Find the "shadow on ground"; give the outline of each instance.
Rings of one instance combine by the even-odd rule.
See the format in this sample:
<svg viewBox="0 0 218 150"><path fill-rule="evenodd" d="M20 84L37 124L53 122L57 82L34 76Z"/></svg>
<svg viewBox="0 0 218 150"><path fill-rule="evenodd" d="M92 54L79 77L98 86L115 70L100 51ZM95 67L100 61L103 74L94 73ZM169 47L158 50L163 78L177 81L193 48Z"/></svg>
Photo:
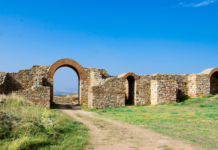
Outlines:
<svg viewBox="0 0 218 150"><path fill-rule="evenodd" d="M59 109L72 110L72 109L77 110L82 110L75 105L71 104L61 104L53 103L55 104L51 104L51 109ZM60 106L64 106L65 107L60 107Z"/></svg>

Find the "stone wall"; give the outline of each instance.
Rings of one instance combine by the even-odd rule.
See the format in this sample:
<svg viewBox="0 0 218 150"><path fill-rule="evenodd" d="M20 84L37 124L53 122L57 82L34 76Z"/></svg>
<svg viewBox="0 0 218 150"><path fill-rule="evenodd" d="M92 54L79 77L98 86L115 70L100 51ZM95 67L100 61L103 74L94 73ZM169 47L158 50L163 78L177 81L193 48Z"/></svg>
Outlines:
<svg viewBox="0 0 218 150"><path fill-rule="evenodd" d="M145 105L150 103L151 95L151 80L166 80L173 81L177 82L178 86L177 99L181 99L186 97L188 96L187 87L188 80L187 79L188 75L177 75L171 74L173 75L165 74L156 74L152 75L142 75L138 76L138 80L136 82L136 89L135 104L138 105Z"/></svg>
<svg viewBox="0 0 218 150"><path fill-rule="evenodd" d="M89 87L102 85L105 81L108 78L112 76L108 75L108 74L105 69L90 68L84 67L85 72L86 74L87 80L85 81L81 81L80 84L80 93L81 95L80 100L80 104L86 105L88 104L89 94L88 96Z"/></svg>
<svg viewBox="0 0 218 150"><path fill-rule="evenodd" d="M131 72L125 73L118 76L112 76L107 73L105 69L89 68L85 68L83 67L75 61L70 59L60 59L51 66L43 66L35 65L30 69L25 69L15 73L4 73L0 72L0 94L9 94L11 93L23 96L37 104L47 107L49 107L52 102L61 103L72 103L71 100L61 98L53 97L53 75L58 68L65 66L69 67L76 71L79 77L79 102L83 105L87 105L91 108L120 107L126 105L125 99L134 99L134 105L146 105L150 103L155 103L153 99L158 103L167 100L175 101L174 90L177 84L176 98L180 100L189 96L194 98L200 95L205 95L210 93L214 94L218 93L218 74L211 77L214 72L218 72L218 68L206 70L201 74L182 75L166 74L142 75L138 75L138 76ZM156 98L152 97L154 92L155 88L157 93ZM160 85L164 88L155 87ZM127 81L131 78L131 82ZM155 84L153 80L158 83Z"/></svg>
<svg viewBox="0 0 218 150"><path fill-rule="evenodd" d="M50 87L48 86L49 87L44 86L44 83L46 83L47 72L49 68L49 66L41 66L35 65L30 69L25 69L21 70L17 73L7 73L5 80L2 86L0 86L0 90L2 94L16 94L24 97L36 104L39 105L46 107L50 107Z"/></svg>
<svg viewBox="0 0 218 150"><path fill-rule="evenodd" d="M60 96L53 96L53 101L54 103L58 103L61 104L59 103L70 104L78 104L78 94L76 94L74 95Z"/></svg>
<svg viewBox="0 0 218 150"><path fill-rule="evenodd" d="M206 74L192 74L188 76L188 86L187 84L188 90L188 94L190 98L195 98L201 95L205 95L210 94L210 79L208 75Z"/></svg>
<svg viewBox="0 0 218 150"><path fill-rule="evenodd" d="M7 73L3 72L0 72L0 86L4 83Z"/></svg>
<svg viewBox="0 0 218 150"><path fill-rule="evenodd" d="M8 94L6 93L7 89L7 86L5 80L7 80L7 73L3 72L0 72L0 94Z"/></svg>
<svg viewBox="0 0 218 150"><path fill-rule="evenodd" d="M177 93L178 85L176 81L164 80L151 80L151 104L154 105L161 103L168 102L176 102L177 98Z"/></svg>
<svg viewBox="0 0 218 150"><path fill-rule="evenodd" d="M5 83L6 85L4 90L5 92L5 94L9 94L13 91L23 90L32 88L36 83L35 82L36 77L41 78L37 81L41 83L37 83L42 86L43 84L43 79L46 79L47 73L47 69L48 71L49 66L41 66L35 65L30 69L25 69L21 70L17 73L7 73L7 77L6 77L4 85Z"/></svg>
<svg viewBox="0 0 218 150"><path fill-rule="evenodd" d="M149 104L150 100L150 84L151 76L149 75L141 75L143 76L138 76L138 80L135 83L136 88L135 99L135 105L145 105Z"/></svg>
<svg viewBox="0 0 218 150"><path fill-rule="evenodd" d="M25 97L28 101L29 100L37 105L45 107L50 107L50 87L35 87L35 88L23 90L21 90L13 92L13 94L14 94Z"/></svg>
<svg viewBox="0 0 218 150"><path fill-rule="evenodd" d="M103 84L99 86L91 86L89 89L89 107L93 108L91 109L97 108L116 107L120 107L125 106L125 80L115 77L109 77L111 78L107 78Z"/></svg>

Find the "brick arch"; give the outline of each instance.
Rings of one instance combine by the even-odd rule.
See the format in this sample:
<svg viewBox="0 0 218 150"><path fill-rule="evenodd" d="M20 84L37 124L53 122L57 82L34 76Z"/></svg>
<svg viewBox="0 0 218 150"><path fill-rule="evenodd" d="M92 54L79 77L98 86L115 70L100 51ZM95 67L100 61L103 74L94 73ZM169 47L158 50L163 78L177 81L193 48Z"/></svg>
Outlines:
<svg viewBox="0 0 218 150"><path fill-rule="evenodd" d="M204 70L201 74L209 74L207 75L211 78L214 73L217 72L218 72L218 68L212 68Z"/></svg>
<svg viewBox="0 0 218 150"><path fill-rule="evenodd" d="M117 77L120 78L121 78L125 80L128 78L126 77L132 76L135 80L139 80L138 79L137 75L132 72L128 72L128 73L121 74Z"/></svg>
<svg viewBox="0 0 218 150"><path fill-rule="evenodd" d="M218 68L212 68L204 70L201 74L207 74L209 76L210 80L210 94L214 94L212 95L218 94Z"/></svg>
<svg viewBox="0 0 218 150"><path fill-rule="evenodd" d="M49 70L48 73L48 78L54 79L53 78L54 74L56 71L58 69L62 67L69 67L73 69L77 74L79 78L79 80L83 80L83 81L87 80L86 74L84 69L79 63L74 60L66 58L65 59L61 59L57 61L53 64L52 65Z"/></svg>
<svg viewBox="0 0 218 150"><path fill-rule="evenodd" d="M213 77L211 76L216 72L218 72L218 68L213 68L215 69L212 69L209 75L209 77Z"/></svg>

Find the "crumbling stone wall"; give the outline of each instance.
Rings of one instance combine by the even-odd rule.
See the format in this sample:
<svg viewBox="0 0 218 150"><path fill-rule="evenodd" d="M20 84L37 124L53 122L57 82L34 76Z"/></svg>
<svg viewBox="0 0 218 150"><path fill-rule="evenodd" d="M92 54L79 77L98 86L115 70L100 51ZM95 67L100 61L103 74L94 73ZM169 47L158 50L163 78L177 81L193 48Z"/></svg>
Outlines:
<svg viewBox="0 0 218 150"><path fill-rule="evenodd" d="M84 69L86 74L87 79L86 81L82 81L80 85L81 95L80 105L81 104L86 105L90 102L88 102L90 98L89 93L89 87L95 86L99 86L103 84L106 80L108 78L113 76L108 75L108 74L105 69L89 68L85 67Z"/></svg>
<svg viewBox="0 0 218 150"><path fill-rule="evenodd" d="M151 81L154 80L164 80L173 81L177 82L178 86L177 99L181 99L188 96L187 87L188 80L187 79L188 75L177 75L171 74L173 75L165 74L156 74L152 75L142 75L138 76L138 80L136 82L136 99L135 101L136 105L145 105L150 103L151 95Z"/></svg>
<svg viewBox="0 0 218 150"><path fill-rule="evenodd" d="M164 80L151 80L151 104L154 105L161 103L167 102L171 101L169 102L176 102L177 98L177 93L178 85L176 81Z"/></svg>
<svg viewBox="0 0 218 150"><path fill-rule="evenodd" d="M20 90L12 93L18 95L25 97L28 101L29 100L37 105L45 107L50 107L50 87L35 87L35 88L23 90L22 91Z"/></svg>
<svg viewBox="0 0 218 150"><path fill-rule="evenodd" d="M99 86L90 86L89 89L89 105L92 109L95 108L118 107L126 106L125 105L125 80L115 77L109 77L111 78L107 78L103 84Z"/></svg>
<svg viewBox="0 0 218 150"><path fill-rule="evenodd" d="M31 69L27 69L21 70L17 73L6 73L6 77L4 82L4 86L0 86L1 91L5 91L0 93L5 94L16 94L24 97L36 104L39 105L46 107L50 107L50 87L48 87L44 86L44 82L42 81L46 81L47 73L49 66L42 66L34 65Z"/></svg>
<svg viewBox="0 0 218 150"><path fill-rule="evenodd" d="M58 103L61 104L59 103L70 104L78 104L78 95L76 94L74 95L60 96L53 96L53 101L54 103Z"/></svg>
<svg viewBox="0 0 218 150"><path fill-rule="evenodd" d="M11 93L23 96L35 103L49 108L52 102L64 102L59 98L53 98L53 76L56 70L61 67L66 66L75 70L79 77L79 102L83 105L87 105L91 108L120 107L126 105L125 98L129 98L128 87L129 89L127 78L129 77L133 77L134 81L131 87L133 89L131 95L134 95L134 105L145 105L151 103L152 89L154 90L153 80L158 81L157 85L164 83L162 89L156 88L157 93L156 102L158 103L164 99L159 95L165 95L169 94L169 90L174 90L176 84L177 86L176 98L181 99L188 96L192 97L196 97L201 94L203 95L208 94L211 92L214 93L218 92L218 80L215 81L212 75L218 71L218 68L206 70L200 74L184 75L157 74L151 75L136 75L130 72L116 76L110 76L104 69L90 68L85 68L83 67L75 61L70 59L60 59L51 66L39 66L35 65L30 69L25 69L15 73L0 73L0 94L9 94ZM171 101L175 101L175 99L170 98ZM173 95L171 92L169 96ZM172 83L169 86L168 83Z"/></svg>
<svg viewBox="0 0 218 150"><path fill-rule="evenodd" d="M198 97L199 95L203 95L210 94L210 79L208 75L206 74L192 74L188 76L188 93L189 97L194 98Z"/></svg>
<svg viewBox="0 0 218 150"><path fill-rule="evenodd" d="M141 75L143 76L138 76L138 79L135 84L136 84L135 87L136 85L135 101L135 105L144 105L149 104L150 100L150 83L151 79L150 75Z"/></svg>
<svg viewBox="0 0 218 150"><path fill-rule="evenodd" d="M6 82L5 81L7 78L7 73L3 72L0 72L0 94L6 94L7 88Z"/></svg>
<svg viewBox="0 0 218 150"><path fill-rule="evenodd" d="M4 83L7 73L3 72L0 72L0 86Z"/></svg>

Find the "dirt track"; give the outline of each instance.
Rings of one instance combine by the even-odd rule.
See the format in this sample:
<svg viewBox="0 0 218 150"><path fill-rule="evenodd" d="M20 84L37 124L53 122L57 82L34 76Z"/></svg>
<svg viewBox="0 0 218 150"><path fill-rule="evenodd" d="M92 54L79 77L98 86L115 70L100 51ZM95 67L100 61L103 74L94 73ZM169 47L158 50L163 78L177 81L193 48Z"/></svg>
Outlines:
<svg viewBox="0 0 218 150"><path fill-rule="evenodd" d="M81 110L75 106L72 105L73 110L65 108L67 107L63 105L58 105L64 112L68 114L75 119L83 124L88 127L90 136L87 144L84 149L87 150L201 150L203 149L192 145L187 141L182 141L173 139L170 137L165 136L148 129L144 129L139 126L133 125L108 119L96 117L93 112L88 112Z"/></svg>

